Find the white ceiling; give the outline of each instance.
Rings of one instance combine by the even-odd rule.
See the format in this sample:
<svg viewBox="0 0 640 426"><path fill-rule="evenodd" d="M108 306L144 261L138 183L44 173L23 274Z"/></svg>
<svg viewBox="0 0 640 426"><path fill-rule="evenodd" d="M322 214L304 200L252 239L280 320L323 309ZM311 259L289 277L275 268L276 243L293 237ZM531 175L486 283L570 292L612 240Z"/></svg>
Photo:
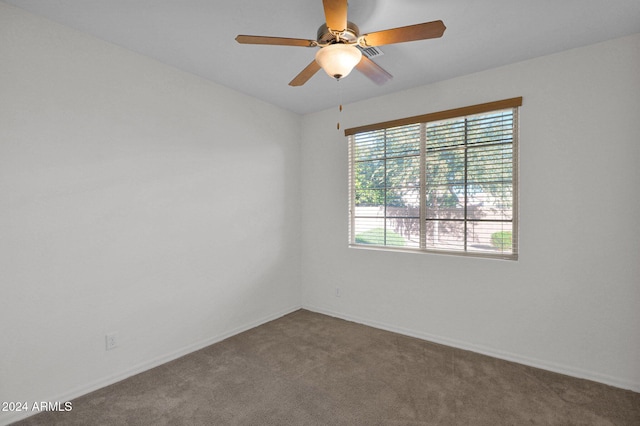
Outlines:
<svg viewBox="0 0 640 426"><path fill-rule="evenodd" d="M385 55L374 60L394 76L393 81L379 87L355 70L338 84L321 71L302 87L290 87L287 83L313 59L316 48L240 45L233 40L237 34L262 35L315 39L317 29L324 21L322 0L3 0L6 2L168 64L298 113L309 113L335 106L341 91L342 102L348 103L487 69L609 39L640 32L640 0L350 0L349 17L364 33L441 19L448 26L442 38L380 47Z"/></svg>

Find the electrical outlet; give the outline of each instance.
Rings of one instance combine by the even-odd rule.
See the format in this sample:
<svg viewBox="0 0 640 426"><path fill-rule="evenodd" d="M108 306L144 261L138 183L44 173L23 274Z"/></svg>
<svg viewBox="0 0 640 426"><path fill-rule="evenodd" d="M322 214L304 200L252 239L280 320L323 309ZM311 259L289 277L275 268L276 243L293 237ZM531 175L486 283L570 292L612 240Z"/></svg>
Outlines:
<svg viewBox="0 0 640 426"><path fill-rule="evenodd" d="M105 336L106 346L106 351L111 350L117 347L118 345L118 334L116 333L110 333Z"/></svg>
<svg viewBox="0 0 640 426"><path fill-rule="evenodd" d="M341 295L341 289L338 287L336 287L335 290L335 297L340 297Z"/></svg>

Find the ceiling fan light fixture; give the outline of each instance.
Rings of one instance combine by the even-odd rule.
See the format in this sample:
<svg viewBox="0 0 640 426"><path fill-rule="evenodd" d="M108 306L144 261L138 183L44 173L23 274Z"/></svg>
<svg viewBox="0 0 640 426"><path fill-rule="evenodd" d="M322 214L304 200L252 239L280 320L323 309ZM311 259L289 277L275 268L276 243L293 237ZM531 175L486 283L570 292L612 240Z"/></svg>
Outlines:
<svg viewBox="0 0 640 426"><path fill-rule="evenodd" d="M353 45L341 43L335 43L322 48L316 53L315 60L330 77L337 79L346 77L360 61L362 57L362 52Z"/></svg>

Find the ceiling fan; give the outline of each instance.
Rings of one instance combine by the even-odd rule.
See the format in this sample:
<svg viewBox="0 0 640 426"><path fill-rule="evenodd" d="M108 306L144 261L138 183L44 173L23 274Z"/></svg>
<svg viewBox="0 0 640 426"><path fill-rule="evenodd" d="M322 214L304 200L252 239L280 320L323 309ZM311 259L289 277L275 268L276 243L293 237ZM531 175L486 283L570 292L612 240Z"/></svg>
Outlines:
<svg viewBox="0 0 640 426"><path fill-rule="evenodd" d="M300 86L306 83L321 67L330 76L338 80L348 75L354 67L377 84L382 85L392 78L390 74L362 53L356 46L363 48L441 37L446 28L441 20L374 32L360 35L358 27L353 23L347 20L348 0L323 0L326 23L319 27L316 40L248 35L237 35L236 42L243 44L257 44L291 46L308 47L320 47L316 54L315 59L288 84L292 86Z"/></svg>

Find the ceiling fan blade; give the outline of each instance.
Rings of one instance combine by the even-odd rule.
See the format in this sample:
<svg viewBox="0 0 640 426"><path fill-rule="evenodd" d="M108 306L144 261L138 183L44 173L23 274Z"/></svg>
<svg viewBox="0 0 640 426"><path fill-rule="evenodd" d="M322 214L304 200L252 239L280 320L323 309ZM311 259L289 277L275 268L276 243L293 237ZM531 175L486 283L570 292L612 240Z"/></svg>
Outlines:
<svg viewBox="0 0 640 426"><path fill-rule="evenodd" d="M238 35L235 40L239 43L244 44L252 44L275 45L290 46L313 47L317 45L317 41L310 40L290 38L276 37L260 36L248 35Z"/></svg>
<svg viewBox="0 0 640 426"><path fill-rule="evenodd" d="M393 78L393 76L377 64L367 57L363 55L361 61L356 65L356 69L361 72L375 83L379 85L383 85L384 84Z"/></svg>
<svg viewBox="0 0 640 426"><path fill-rule="evenodd" d="M363 38L366 46L378 46L390 44L406 42L425 39L438 38L442 36L446 28L442 20L430 22L380 31L367 34Z"/></svg>
<svg viewBox="0 0 640 426"><path fill-rule="evenodd" d="M300 86L304 85L307 81L321 69L320 65L314 60L310 64L297 75L289 84L291 86Z"/></svg>
<svg viewBox="0 0 640 426"><path fill-rule="evenodd" d="M347 29L347 16L348 4L347 0L323 0L323 3L327 26L334 31L342 31Z"/></svg>

